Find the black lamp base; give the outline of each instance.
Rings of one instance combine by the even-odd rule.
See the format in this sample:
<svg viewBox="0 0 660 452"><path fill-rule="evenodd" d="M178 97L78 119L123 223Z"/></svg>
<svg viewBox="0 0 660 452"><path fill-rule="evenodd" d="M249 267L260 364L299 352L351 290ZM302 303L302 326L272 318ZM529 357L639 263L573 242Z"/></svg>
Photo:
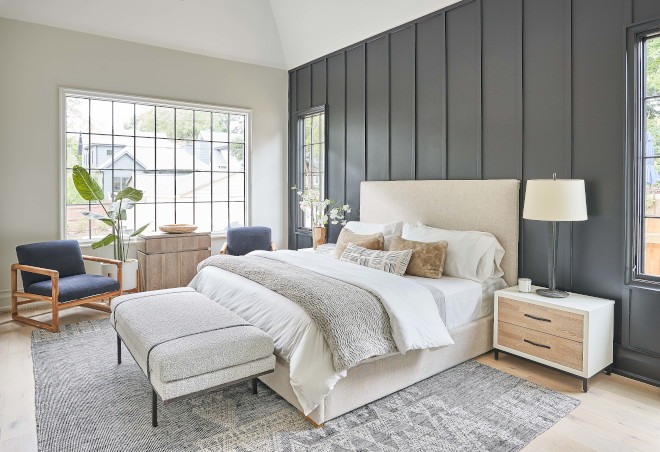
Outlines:
<svg viewBox="0 0 660 452"><path fill-rule="evenodd" d="M560 290L542 289L537 289L536 292L539 295L551 298L563 298L568 297L568 293L564 291Z"/></svg>

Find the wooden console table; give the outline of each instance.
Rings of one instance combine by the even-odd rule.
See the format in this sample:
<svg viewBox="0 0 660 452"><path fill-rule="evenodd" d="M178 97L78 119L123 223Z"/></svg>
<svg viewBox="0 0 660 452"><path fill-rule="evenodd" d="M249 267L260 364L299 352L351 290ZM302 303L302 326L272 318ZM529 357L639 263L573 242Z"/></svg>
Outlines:
<svg viewBox="0 0 660 452"><path fill-rule="evenodd" d="M177 287L186 286L197 273L197 265L211 255L211 238L210 233L198 233L170 234L158 232L141 234L138 238L137 248L138 252L140 291L156 290Z"/></svg>

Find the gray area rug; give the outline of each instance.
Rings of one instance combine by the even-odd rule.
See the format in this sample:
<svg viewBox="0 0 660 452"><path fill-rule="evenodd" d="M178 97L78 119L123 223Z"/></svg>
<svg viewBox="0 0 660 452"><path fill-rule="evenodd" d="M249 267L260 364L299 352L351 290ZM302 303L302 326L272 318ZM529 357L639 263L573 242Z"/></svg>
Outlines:
<svg viewBox="0 0 660 452"><path fill-rule="evenodd" d="M39 450L44 451L354 451L517 451L569 413L579 404L577 400L473 361L469 361L326 423L323 428L315 429L293 407L262 383L256 396L252 394L249 382L236 385L208 394L163 405L159 400L159 428L151 427L151 391L144 375L124 348L122 365L116 363L116 336L107 319L65 326L56 334L40 330L33 333L32 341L36 394L36 415Z"/></svg>

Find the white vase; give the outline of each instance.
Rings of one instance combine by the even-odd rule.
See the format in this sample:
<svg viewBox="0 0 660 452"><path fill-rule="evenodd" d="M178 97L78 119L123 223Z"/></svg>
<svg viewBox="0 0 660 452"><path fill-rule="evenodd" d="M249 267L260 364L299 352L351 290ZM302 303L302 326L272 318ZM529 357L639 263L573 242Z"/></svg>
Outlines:
<svg viewBox="0 0 660 452"><path fill-rule="evenodd" d="M122 263L122 291L128 291L133 290L137 288L137 280L138 262L135 258ZM117 267L112 264L101 264L101 274L104 276L108 276L114 279L117 279Z"/></svg>

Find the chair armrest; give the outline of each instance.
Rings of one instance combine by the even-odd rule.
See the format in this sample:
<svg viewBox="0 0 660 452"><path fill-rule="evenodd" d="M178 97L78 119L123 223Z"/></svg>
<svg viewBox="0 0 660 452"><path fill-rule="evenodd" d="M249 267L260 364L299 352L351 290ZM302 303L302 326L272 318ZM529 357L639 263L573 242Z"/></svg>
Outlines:
<svg viewBox="0 0 660 452"><path fill-rule="evenodd" d="M227 246L227 242L225 242L222 247L219 253L220 254L226 254Z"/></svg>
<svg viewBox="0 0 660 452"><path fill-rule="evenodd" d="M104 263L111 264L113 264L119 267L122 265L122 261L113 259L97 257L93 256L86 255L82 255L83 259L85 260Z"/></svg>
<svg viewBox="0 0 660 452"><path fill-rule="evenodd" d="M274 242L271 242L271 250L273 251L277 251L277 248Z"/></svg>
<svg viewBox="0 0 660 452"><path fill-rule="evenodd" d="M55 270L31 266L16 263L11 265L11 270L14 271L18 270L33 273L40 274L48 276L52 278L59 278L59 271Z"/></svg>

